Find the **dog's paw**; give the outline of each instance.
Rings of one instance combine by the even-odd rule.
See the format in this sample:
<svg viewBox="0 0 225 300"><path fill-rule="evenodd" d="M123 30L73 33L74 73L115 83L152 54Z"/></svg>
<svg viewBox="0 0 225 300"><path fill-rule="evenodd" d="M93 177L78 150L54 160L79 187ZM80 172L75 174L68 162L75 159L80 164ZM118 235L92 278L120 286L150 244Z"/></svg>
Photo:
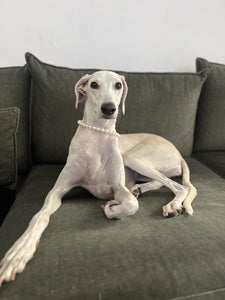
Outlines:
<svg viewBox="0 0 225 300"><path fill-rule="evenodd" d="M107 218L111 218L109 219L115 218L120 219L120 216L118 214L118 207L121 203L119 201L115 200L112 200L108 201L105 205L105 206L102 205L101 207L103 210Z"/></svg>
<svg viewBox="0 0 225 300"><path fill-rule="evenodd" d="M181 203L174 201L172 201L167 204L167 205L162 207L163 211L163 216L166 217L172 217L180 215L182 212L183 208L182 204L179 204Z"/></svg>
<svg viewBox="0 0 225 300"><path fill-rule="evenodd" d="M16 274L20 273L24 270L27 263L33 256L35 251L38 246L39 241L33 241L31 237L30 238L25 236L17 240L15 244L11 247L2 260L0 264L0 287L4 281L7 282L15 280Z"/></svg>
<svg viewBox="0 0 225 300"><path fill-rule="evenodd" d="M142 193L140 188L138 184L137 184L133 186L130 191L131 191L131 192L137 199L140 195L141 196Z"/></svg>

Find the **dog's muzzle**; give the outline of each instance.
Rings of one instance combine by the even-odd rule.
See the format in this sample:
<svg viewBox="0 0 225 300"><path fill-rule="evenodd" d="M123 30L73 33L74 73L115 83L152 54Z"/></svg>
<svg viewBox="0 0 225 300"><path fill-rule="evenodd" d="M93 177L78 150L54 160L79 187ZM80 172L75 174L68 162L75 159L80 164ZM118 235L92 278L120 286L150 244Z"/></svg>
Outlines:
<svg viewBox="0 0 225 300"><path fill-rule="evenodd" d="M113 102L110 102L102 104L101 109L102 114L104 118L113 118L114 113L116 112L116 108L115 104L111 103Z"/></svg>

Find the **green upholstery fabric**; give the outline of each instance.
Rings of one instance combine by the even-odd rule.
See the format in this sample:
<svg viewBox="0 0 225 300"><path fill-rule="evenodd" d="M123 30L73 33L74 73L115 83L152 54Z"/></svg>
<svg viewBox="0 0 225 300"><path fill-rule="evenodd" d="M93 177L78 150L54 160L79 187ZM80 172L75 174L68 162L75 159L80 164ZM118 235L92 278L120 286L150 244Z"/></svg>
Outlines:
<svg viewBox="0 0 225 300"><path fill-rule="evenodd" d="M17 135L17 144L18 156L17 154L18 166L19 172L23 173L27 172L30 166L31 160L30 156L29 137L29 103L30 81L30 76L26 65L22 67L18 67L0 68L0 109L4 108L13 107L18 107L20 110L20 121L18 130Z"/></svg>
<svg viewBox="0 0 225 300"><path fill-rule="evenodd" d="M20 112L18 108L12 107L14 108L0 109L0 187L7 187L11 189L14 189L16 185L17 175L17 152L16 133L18 128L19 122L19 114Z"/></svg>
<svg viewBox="0 0 225 300"><path fill-rule="evenodd" d="M225 151L220 151L216 152L216 151L214 152L198 152L194 154L195 155L193 156L206 165L221 176L225 178Z"/></svg>
<svg viewBox="0 0 225 300"><path fill-rule="evenodd" d="M77 127L77 120L82 118L82 108L81 105L77 111L75 109L75 97L74 90L75 84L84 74L94 72L94 70L76 70L49 65L41 62L34 56L29 53L26 53L26 58L29 69L32 76L31 95L31 138L32 156L34 163L65 163L68 153L69 145Z"/></svg>
<svg viewBox="0 0 225 300"><path fill-rule="evenodd" d="M196 58L196 65L197 71L201 71L202 69L209 68L210 72L208 77L203 87L199 103L196 126L195 136L195 140L194 151L225 151L225 65L214 63L208 62L207 60L200 58Z"/></svg>
<svg viewBox="0 0 225 300"><path fill-rule="evenodd" d="M127 73L126 77L129 89L126 103L126 113L125 117L121 118L118 123L118 131L123 133L146 132L162 136L172 142L178 149L184 157L190 156L192 151L194 130L197 107L202 85L207 76L207 70L197 74L195 73Z"/></svg>
<svg viewBox="0 0 225 300"><path fill-rule="evenodd" d="M162 207L174 197L168 189L164 188L144 194L140 199L140 209L134 216L119 220L109 220L103 214L99 206L105 202L94 198L87 192L81 189L75 189L65 196L62 206L51 218L50 223L43 235L36 253L24 272L16 278L15 282L4 284L1 289L1 300L38 299L68 299L81 300L104 299L135 300L168 299L202 293L199 297L191 296L187 299L225 299L225 262L224 258L225 240L225 203L224 199L225 189L224 180L198 161L192 158L187 160L191 170L192 183L198 188L198 195L193 205L195 216L191 217L184 215L169 219L162 218ZM31 218L41 207L46 195L53 185L62 167L53 165L44 165L33 167L2 227L0 234L0 257L25 230Z"/></svg>
<svg viewBox="0 0 225 300"><path fill-rule="evenodd" d="M190 156L192 151L195 120L198 101L202 85L207 76L207 70L200 73L138 73L118 72L125 76L129 86L128 96L126 102L126 115L119 118L117 128L118 132L123 133L147 132L151 133L158 134L172 141L181 152L183 156ZM31 112L32 120L32 154L35 163L65 163L67 157L69 145L77 127L77 120L83 117L83 108L81 104L76 112L75 105L74 84L86 73L92 73L96 70L76 70L54 66L43 63L30 53L26 53L26 58L32 78L32 90L31 95L32 107Z"/></svg>

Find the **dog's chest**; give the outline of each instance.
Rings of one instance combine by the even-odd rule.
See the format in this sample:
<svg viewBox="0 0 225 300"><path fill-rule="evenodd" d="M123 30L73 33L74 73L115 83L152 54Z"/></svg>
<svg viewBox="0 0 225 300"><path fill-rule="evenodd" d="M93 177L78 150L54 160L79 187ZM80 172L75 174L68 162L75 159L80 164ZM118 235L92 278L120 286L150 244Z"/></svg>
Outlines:
<svg viewBox="0 0 225 300"><path fill-rule="evenodd" d="M82 181L82 187L84 187L96 197L100 199L112 199L113 195L112 190L112 179L110 175L110 170L111 166L110 157L108 157L106 152L106 155L102 155L102 153L98 155L97 156L95 152L95 155L92 154L89 158L87 162L87 166L85 171L85 175Z"/></svg>

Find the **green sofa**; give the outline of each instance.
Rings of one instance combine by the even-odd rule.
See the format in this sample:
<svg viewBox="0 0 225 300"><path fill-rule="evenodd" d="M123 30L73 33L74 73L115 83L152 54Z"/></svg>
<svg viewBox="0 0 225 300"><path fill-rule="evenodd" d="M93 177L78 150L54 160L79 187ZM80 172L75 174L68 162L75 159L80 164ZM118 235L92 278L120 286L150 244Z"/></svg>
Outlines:
<svg viewBox="0 0 225 300"><path fill-rule="evenodd" d="M9 283L4 283L0 289L0 299L10 300L25 299L85 299L89 300L128 299L225 299L225 65L211 63L199 57L196 61L197 73L151 73L117 72L125 76L129 89L126 104L126 116L120 115L116 125L119 133L146 132L160 135L172 141L186 159L191 171L191 181L198 191L198 195L193 204L194 213L192 217L185 214L172 218L162 218L162 206L168 203L173 197L171 191L164 187L159 190L146 193L139 198L140 208L136 215L120 220L108 220L99 207L106 202L97 199L82 188L74 188L63 199L63 206L50 218L50 223L43 235L36 253L22 274L17 275L16 280ZM0 205L2 226L0 232L0 254L1 258L26 229L31 218L41 207L47 193L52 187L66 160L70 141L77 127L77 120L82 119L83 105L75 110L74 84L86 73L91 73L96 70L72 69L50 65L42 62L30 53L26 53L26 65L22 67L0 68Z"/></svg>

